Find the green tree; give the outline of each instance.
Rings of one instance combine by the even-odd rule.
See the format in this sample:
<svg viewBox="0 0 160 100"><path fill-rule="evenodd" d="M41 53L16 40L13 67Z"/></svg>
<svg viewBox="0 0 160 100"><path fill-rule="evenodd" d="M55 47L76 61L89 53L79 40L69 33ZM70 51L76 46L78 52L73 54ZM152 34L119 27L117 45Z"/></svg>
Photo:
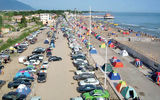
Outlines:
<svg viewBox="0 0 160 100"><path fill-rule="evenodd" d="M27 27L27 21L25 17L26 16L22 16L21 21L19 24L19 26L20 28Z"/></svg>
<svg viewBox="0 0 160 100"><path fill-rule="evenodd" d="M1 28L3 25L2 16L0 16L0 34L1 32Z"/></svg>

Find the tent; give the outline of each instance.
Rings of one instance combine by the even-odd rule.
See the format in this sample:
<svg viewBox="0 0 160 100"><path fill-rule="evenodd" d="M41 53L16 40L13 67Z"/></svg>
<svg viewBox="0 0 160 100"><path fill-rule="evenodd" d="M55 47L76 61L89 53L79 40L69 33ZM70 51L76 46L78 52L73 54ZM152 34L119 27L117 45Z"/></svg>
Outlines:
<svg viewBox="0 0 160 100"><path fill-rule="evenodd" d="M126 99L132 98L133 99L138 98L136 91L134 90L135 89L130 86L126 86L128 87L122 88L121 92L122 96Z"/></svg>
<svg viewBox="0 0 160 100"><path fill-rule="evenodd" d="M154 73L151 77L153 81L155 81L159 86L160 84L160 72L155 72L157 73Z"/></svg>
<svg viewBox="0 0 160 100"><path fill-rule="evenodd" d="M115 56L113 56L111 60L110 59L111 63L113 63L117 61L117 57Z"/></svg>
<svg viewBox="0 0 160 100"><path fill-rule="evenodd" d="M123 63L118 59L117 61L113 63L113 66L118 68L123 67Z"/></svg>
<svg viewBox="0 0 160 100"><path fill-rule="evenodd" d="M17 89L16 92L21 93L19 94L23 94L27 96L31 91L31 89L25 85L24 84L20 84Z"/></svg>
<svg viewBox="0 0 160 100"><path fill-rule="evenodd" d="M120 53L120 56L121 54L124 58L124 56L128 56L128 52L126 50L122 50Z"/></svg>
<svg viewBox="0 0 160 100"><path fill-rule="evenodd" d="M109 46L110 48L114 48L115 47L113 43L110 43Z"/></svg>
<svg viewBox="0 0 160 100"><path fill-rule="evenodd" d="M108 76L110 79L111 80L120 80L121 79L119 73L115 71L111 71L113 72L110 72Z"/></svg>
<svg viewBox="0 0 160 100"><path fill-rule="evenodd" d="M44 42L44 44L49 44L49 40L47 38Z"/></svg>
<svg viewBox="0 0 160 100"><path fill-rule="evenodd" d="M117 84L116 89L118 92L121 92L121 89L125 87L127 87L127 85L125 81L121 81Z"/></svg>
<svg viewBox="0 0 160 100"><path fill-rule="evenodd" d="M104 43L103 43L98 47L102 48L106 48L106 44Z"/></svg>
<svg viewBox="0 0 160 100"><path fill-rule="evenodd" d="M112 42L110 39L108 42L108 44L109 46Z"/></svg>
<svg viewBox="0 0 160 100"><path fill-rule="evenodd" d="M112 67L113 66L108 63L107 65L106 72L112 72L113 71ZM101 65L102 70L105 72L105 65L106 65L105 63L102 67Z"/></svg>
<svg viewBox="0 0 160 100"><path fill-rule="evenodd" d="M97 50L95 48L91 48L89 52L91 53L89 54L97 54Z"/></svg>
<svg viewBox="0 0 160 100"><path fill-rule="evenodd" d="M141 59L135 59L134 63L135 61L135 66L138 67L142 67L143 65L143 63L139 60Z"/></svg>

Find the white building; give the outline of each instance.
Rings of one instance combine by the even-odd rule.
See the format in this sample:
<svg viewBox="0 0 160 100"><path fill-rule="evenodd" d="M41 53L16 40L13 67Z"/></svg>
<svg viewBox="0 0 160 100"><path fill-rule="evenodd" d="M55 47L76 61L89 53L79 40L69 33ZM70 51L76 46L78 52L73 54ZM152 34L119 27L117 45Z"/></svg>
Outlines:
<svg viewBox="0 0 160 100"><path fill-rule="evenodd" d="M44 24L50 24L48 23L52 21L52 14L46 13L41 13L40 15L40 19L43 23Z"/></svg>

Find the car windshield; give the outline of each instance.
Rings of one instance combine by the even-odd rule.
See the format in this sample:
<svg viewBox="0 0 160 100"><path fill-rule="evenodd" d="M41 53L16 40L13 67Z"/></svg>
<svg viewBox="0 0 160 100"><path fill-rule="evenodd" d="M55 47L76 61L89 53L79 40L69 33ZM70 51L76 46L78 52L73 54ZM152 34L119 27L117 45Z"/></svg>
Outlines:
<svg viewBox="0 0 160 100"><path fill-rule="evenodd" d="M46 70L46 68L42 68L39 70Z"/></svg>
<svg viewBox="0 0 160 100"><path fill-rule="evenodd" d="M44 77L45 75L44 74L40 74L39 77Z"/></svg>

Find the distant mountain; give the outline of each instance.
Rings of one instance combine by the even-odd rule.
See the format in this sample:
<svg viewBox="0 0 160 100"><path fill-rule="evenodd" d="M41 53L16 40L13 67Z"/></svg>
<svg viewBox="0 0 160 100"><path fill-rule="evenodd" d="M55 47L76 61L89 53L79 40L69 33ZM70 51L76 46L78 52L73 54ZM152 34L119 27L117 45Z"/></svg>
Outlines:
<svg viewBox="0 0 160 100"><path fill-rule="evenodd" d="M28 5L23 3L16 0L0 0L0 10L35 10L30 6Z"/></svg>

